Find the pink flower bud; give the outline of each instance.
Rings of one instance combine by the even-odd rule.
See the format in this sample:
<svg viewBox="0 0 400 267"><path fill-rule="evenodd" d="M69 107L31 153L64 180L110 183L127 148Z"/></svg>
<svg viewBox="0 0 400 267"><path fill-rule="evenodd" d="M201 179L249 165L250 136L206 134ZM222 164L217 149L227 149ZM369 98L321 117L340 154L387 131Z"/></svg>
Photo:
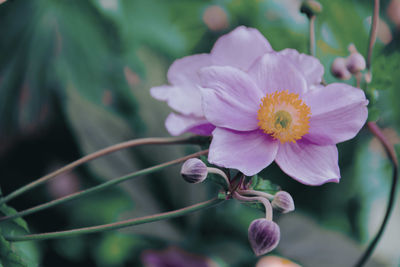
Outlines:
<svg viewBox="0 0 400 267"><path fill-rule="evenodd" d="M196 158L192 158L192 159L187 160L183 165L181 169L181 175L184 179L185 180L190 183L198 183L203 182L206 178L208 173L207 166L201 160Z"/></svg>
<svg viewBox="0 0 400 267"><path fill-rule="evenodd" d="M366 67L366 62L364 58L360 53L356 52L354 52L348 57L346 63L346 67L347 69L350 73L355 74L365 69Z"/></svg>
<svg viewBox="0 0 400 267"><path fill-rule="evenodd" d="M228 15L224 9L217 5L213 5L206 8L203 15L203 20L204 22L210 30L215 31L220 31L225 29L229 27Z"/></svg>
<svg viewBox="0 0 400 267"><path fill-rule="evenodd" d="M295 208L294 202L292 196L288 193L284 191L280 191L276 193L271 203L273 208L276 210L277 210L282 213L287 213L293 211Z"/></svg>
<svg viewBox="0 0 400 267"><path fill-rule="evenodd" d="M300 12L305 14L309 17L316 15L322 12L322 6L318 1L312 0L304 0L300 8Z"/></svg>
<svg viewBox="0 0 400 267"><path fill-rule="evenodd" d="M386 12L389 19L395 24L398 29L400 29L400 0L391 0L390 3L387 8Z"/></svg>
<svg viewBox="0 0 400 267"><path fill-rule="evenodd" d="M253 221L250 225L248 231L248 235L249 241L254 252L258 256L265 254L275 249L279 242L280 238L280 230L278 225L273 221L262 218L263 219L258 219Z"/></svg>
<svg viewBox="0 0 400 267"><path fill-rule="evenodd" d="M335 59L331 66L331 72L333 76L342 80L347 80L351 78L351 74L348 70L346 66L346 62L347 63L345 58L343 58L339 57Z"/></svg>

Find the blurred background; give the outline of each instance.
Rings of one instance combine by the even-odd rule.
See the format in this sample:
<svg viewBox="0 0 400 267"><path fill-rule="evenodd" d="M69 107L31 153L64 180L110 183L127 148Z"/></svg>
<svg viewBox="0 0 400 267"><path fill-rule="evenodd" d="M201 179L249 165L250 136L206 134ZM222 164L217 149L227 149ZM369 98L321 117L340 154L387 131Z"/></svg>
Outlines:
<svg viewBox="0 0 400 267"><path fill-rule="evenodd" d="M170 110L167 105L150 98L150 87L165 84L168 67L175 59L195 53L208 53L216 39L239 25L254 27L264 34L275 50L294 48L306 54L308 45L308 20L299 10L301 0L56 0L2 0L0 6L0 185L3 195L82 156L113 144L133 138L169 136L163 123ZM328 184L318 187L307 187L287 177L274 163L261 174L292 194L296 205L296 212L276 217L281 229L281 243L272 254L287 258L303 266L352 266L376 231L384 215L391 179L391 167L378 141L364 128L357 138L339 145L342 180L339 184ZM217 207L181 218L153 223L116 231L64 239L16 244L28 266L98 266L144 266L145 262L157 260L166 262L172 258L185 262L184 266L254 266L258 260L252 252L247 240L247 228L252 220L263 216L261 212L232 200ZM37 233L102 224L179 208L205 200L215 195L219 188L210 183L195 185L186 184L179 176L179 166L121 184L115 188L26 217L31 232ZM377 42L373 57L373 80L367 91L370 101L370 119L377 120L392 144L399 144L400 115L400 0L383 0ZM197 151L196 146L175 146L164 147L146 146L122 151L89 163L9 202L12 207L21 210L81 190L116 177ZM323 11L316 20L317 56L325 67L325 78L328 83L339 82L328 72L335 57L349 55L347 48L352 42L362 54L366 54L373 2L362 0L321 0ZM399 266L400 211L398 199L391 220L369 266ZM355 86L355 78L346 82Z"/></svg>

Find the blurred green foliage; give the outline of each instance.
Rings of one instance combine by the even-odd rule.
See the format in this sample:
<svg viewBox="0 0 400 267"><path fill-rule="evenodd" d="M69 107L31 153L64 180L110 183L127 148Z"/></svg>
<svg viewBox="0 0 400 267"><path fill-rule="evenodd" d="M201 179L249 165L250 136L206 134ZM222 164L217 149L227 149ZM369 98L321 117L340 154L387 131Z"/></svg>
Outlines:
<svg viewBox="0 0 400 267"><path fill-rule="evenodd" d="M20 218L18 218L11 221L5 222L0 225L0 266L9 267L34 267L38 265L39 257L38 247L33 243L11 243L4 239L4 235L13 235L26 234L29 232L28 227L25 221ZM4 204L0 207L0 216L7 216L12 215L16 213L15 209L14 209Z"/></svg>
<svg viewBox="0 0 400 267"><path fill-rule="evenodd" d="M177 58L196 53L209 52L218 37L239 25L255 27L265 35L275 50L292 47L306 54L308 45L308 25L306 17L298 11L299 0L77 0L39 0L35 1L9 0L0 5L0 164L0 184L5 194L49 171L51 163L72 161L79 156L127 139L148 136L167 136L163 122L169 111L165 104L151 99L148 88L165 83L168 66ZM141 252L148 249L162 249L172 245L209 257L223 266L252 266L256 261L247 242L247 228L252 219L262 216L259 211L237 203L230 202L217 208L187 217L122 231L44 242L38 246L28 242L12 245L0 238L0 254L11 249L10 259L17 266L35 266L35 262L47 266L140 266ZM365 243L376 230L369 228L368 219L378 211L372 208L374 201L387 193L390 180L390 166L376 143L365 130L357 138L339 145L342 180L339 184L329 184L319 187L308 187L300 184L283 174L275 164L269 167L261 174L293 195L298 213L305 214L315 222L313 229L322 236L313 242L322 248L327 229L341 232L343 239L336 245L350 244L360 253L353 240ZM28 218L30 229L41 232L110 222L126 217L135 217L178 208L216 194L218 188L213 185L186 185L178 176L179 168L172 168L103 193ZM368 17L372 14L372 2L359 0L321 0L323 11L316 21L317 54L326 69L324 77L327 82L339 82L328 72L335 57L348 55L347 46L353 42L362 54L366 54L369 29ZM379 37L373 55L373 79L367 90L370 100L371 113L384 128L391 128L392 142L399 142L396 132L400 130L399 32L384 13L390 1L382 1L382 20L388 25L392 40L384 43ZM76 171L81 189L129 172L175 158L189 152L191 148L158 148L150 147L120 152L94 162ZM50 199L50 189L46 187L10 203L19 210ZM211 30L203 14L214 5L219 6L223 19L220 30ZM291 245L303 246L296 234L303 230L296 228L298 217L289 227L281 229L283 236L292 232ZM293 254L293 259L307 266L313 263L309 254ZM381 260L389 264L399 261L399 256L380 252ZM275 253L285 254L290 241L283 240ZM340 258L339 251L328 251L333 263ZM391 242L382 245L384 251ZM312 246L302 250L314 251ZM354 78L347 83L356 84ZM15 266L2 262L3 266ZM0 225L2 231L8 226Z"/></svg>

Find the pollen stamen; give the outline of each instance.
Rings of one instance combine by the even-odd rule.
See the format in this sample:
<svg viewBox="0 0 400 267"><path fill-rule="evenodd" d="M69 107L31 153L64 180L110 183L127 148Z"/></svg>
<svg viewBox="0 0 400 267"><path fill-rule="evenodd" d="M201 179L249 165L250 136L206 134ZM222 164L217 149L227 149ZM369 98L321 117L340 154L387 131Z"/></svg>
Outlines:
<svg viewBox="0 0 400 267"><path fill-rule="evenodd" d="M270 135L274 138L279 140L281 143L292 142L294 143L305 135L309 130L309 120L311 113L310 108L300 99L298 94L290 93L287 91L275 92L267 95L263 98L258 111L258 125L265 133Z"/></svg>

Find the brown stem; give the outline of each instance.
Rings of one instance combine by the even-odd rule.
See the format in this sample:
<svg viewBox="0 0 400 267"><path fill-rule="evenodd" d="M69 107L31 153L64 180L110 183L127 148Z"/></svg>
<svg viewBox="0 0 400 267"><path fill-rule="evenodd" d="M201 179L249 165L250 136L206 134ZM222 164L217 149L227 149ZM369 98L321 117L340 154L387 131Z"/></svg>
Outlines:
<svg viewBox="0 0 400 267"><path fill-rule="evenodd" d="M398 161L396 153L393 147L384 135L378 126L375 122L370 122L367 124L369 129L374 135L381 143L384 147L387 154L392 164L393 171L391 188L389 196L388 203L384 217L380 227L377 233L363 254L354 266L360 267L364 265L372 254L382 235L384 231L389 219L394 206L395 199L396 195L396 189L398 181Z"/></svg>

